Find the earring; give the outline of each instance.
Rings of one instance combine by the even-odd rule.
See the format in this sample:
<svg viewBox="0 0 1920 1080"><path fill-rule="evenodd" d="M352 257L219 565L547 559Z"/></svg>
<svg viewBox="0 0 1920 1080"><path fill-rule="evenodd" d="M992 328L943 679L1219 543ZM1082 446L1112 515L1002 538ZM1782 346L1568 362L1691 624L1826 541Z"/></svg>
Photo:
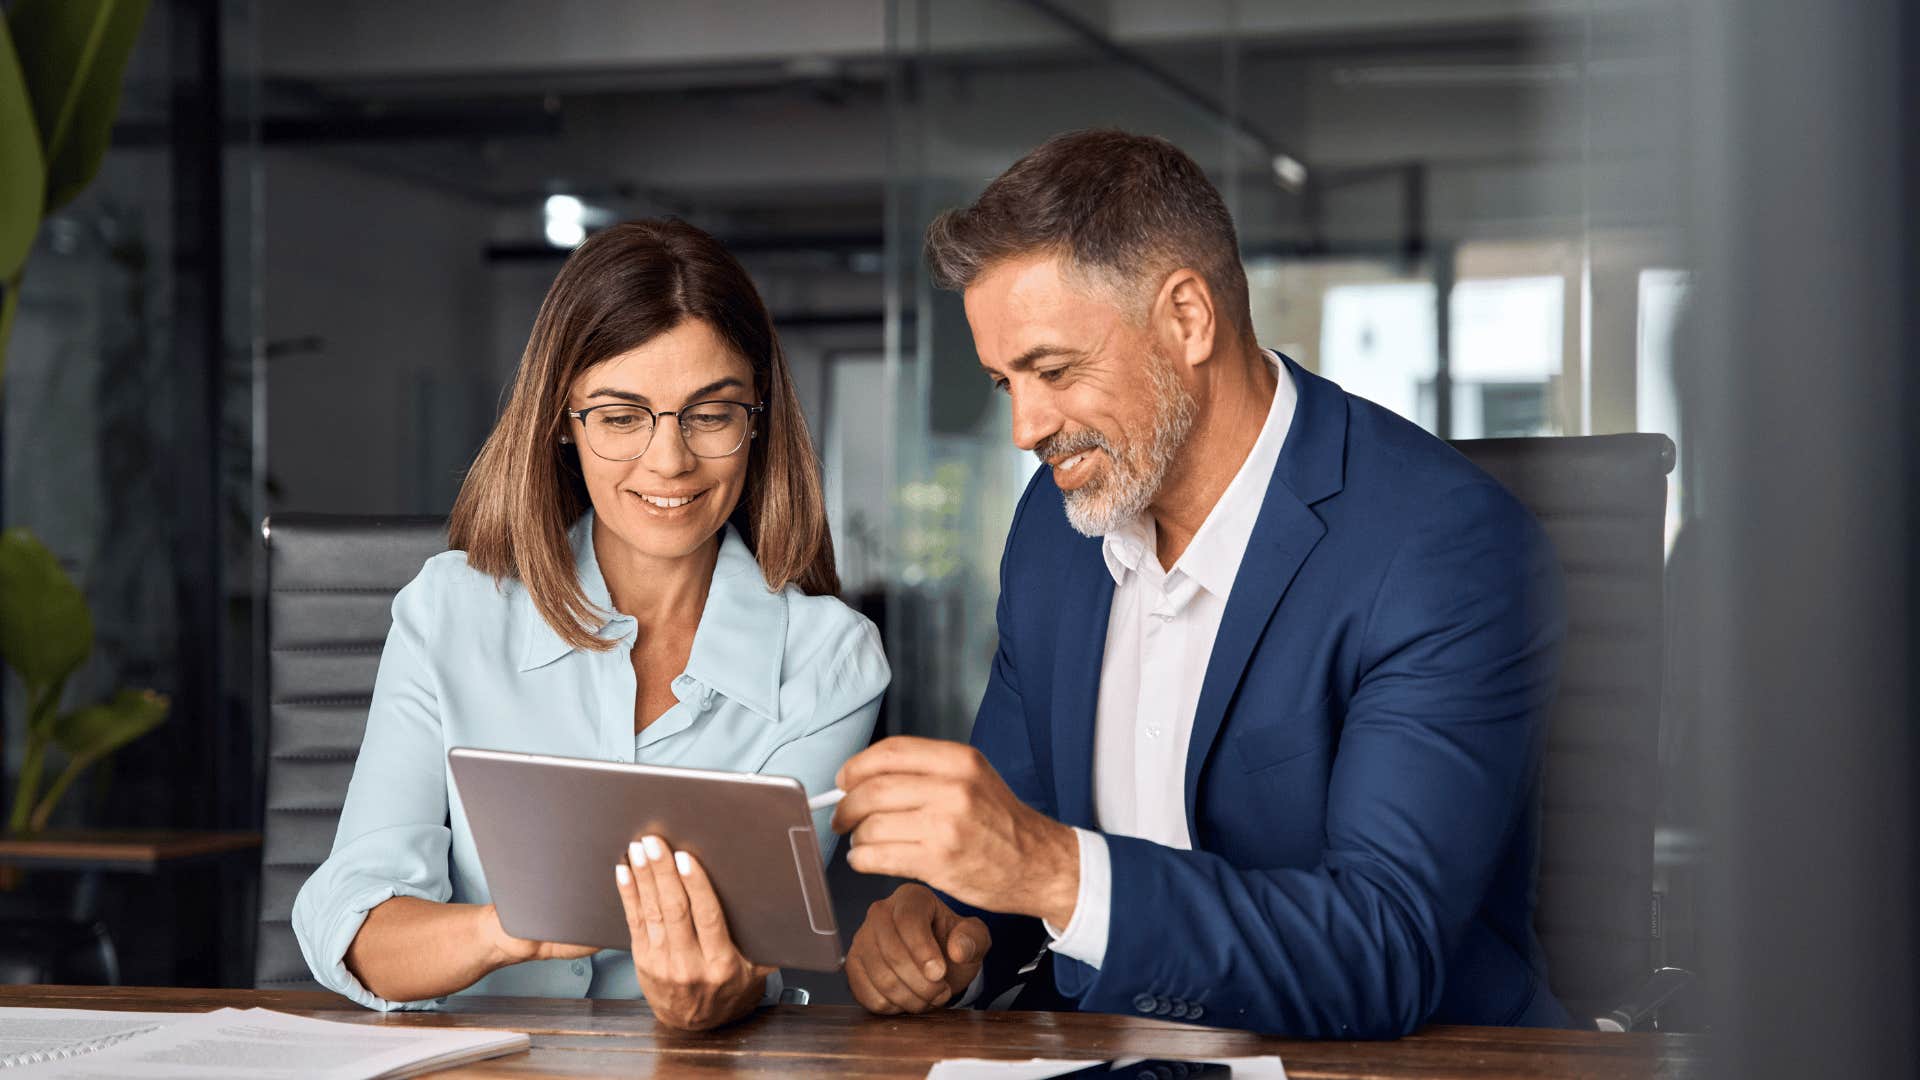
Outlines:
<svg viewBox="0 0 1920 1080"><path fill-rule="evenodd" d="M561 435L559 438L559 442L563 445L571 444L572 440L570 436L566 435Z"/></svg>

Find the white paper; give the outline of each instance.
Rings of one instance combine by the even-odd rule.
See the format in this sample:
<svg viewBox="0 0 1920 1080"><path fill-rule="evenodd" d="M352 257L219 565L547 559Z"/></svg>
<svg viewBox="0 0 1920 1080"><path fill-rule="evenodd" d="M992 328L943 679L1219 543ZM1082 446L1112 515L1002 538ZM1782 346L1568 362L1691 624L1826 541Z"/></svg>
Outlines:
<svg viewBox="0 0 1920 1080"><path fill-rule="evenodd" d="M927 1080L1042 1080L1112 1059L1032 1059L1022 1060L954 1059L937 1062L929 1072ZM1232 1070L1233 1080L1285 1080L1286 1076L1280 1057L1275 1056L1181 1059L1227 1064ZM1116 1080L1130 1077L1123 1069L1113 1074ZM1134 1058L1118 1060L1145 1060Z"/></svg>
<svg viewBox="0 0 1920 1080"><path fill-rule="evenodd" d="M189 1013L159 1013L47 1008L0 1008L0 1068L34 1055L124 1038L189 1018Z"/></svg>
<svg viewBox="0 0 1920 1080"><path fill-rule="evenodd" d="M199 1015L83 1057L18 1070L22 1076L55 1080L336 1080L357 1080L412 1073L453 1060L467 1060L490 1044L526 1045L526 1036L519 1033L471 1029L383 1026L322 1021L263 1010L224 1009Z"/></svg>

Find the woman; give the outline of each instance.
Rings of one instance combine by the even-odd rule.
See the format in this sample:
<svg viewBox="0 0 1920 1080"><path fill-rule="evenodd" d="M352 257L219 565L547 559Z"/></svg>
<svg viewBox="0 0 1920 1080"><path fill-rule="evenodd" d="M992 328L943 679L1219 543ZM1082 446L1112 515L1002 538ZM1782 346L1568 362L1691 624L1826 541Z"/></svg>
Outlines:
<svg viewBox="0 0 1920 1080"><path fill-rule="evenodd" d="M448 782L446 751L454 745L794 776L812 793L827 790L840 763L867 744L889 673L874 627L841 602L814 453L768 313L742 267L709 235L681 222L641 221L599 232L571 255L542 304L509 401L462 488L450 524L450 546L397 595L364 737L331 855L300 890L292 920L307 961L320 982L371 1008L426 1007L452 993L645 998L662 1023L693 1030L725 1023L778 994L777 973L750 964L727 939L717 902L698 863L654 838L607 856L634 935L630 953L517 939L504 932L489 899L461 804ZM816 818L824 851L833 841L825 811Z"/></svg>

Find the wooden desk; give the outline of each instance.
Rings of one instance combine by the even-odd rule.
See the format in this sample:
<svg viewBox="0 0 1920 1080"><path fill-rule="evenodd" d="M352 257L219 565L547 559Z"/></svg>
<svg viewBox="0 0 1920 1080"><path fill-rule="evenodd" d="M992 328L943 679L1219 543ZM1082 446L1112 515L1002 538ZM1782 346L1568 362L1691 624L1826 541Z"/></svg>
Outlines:
<svg viewBox="0 0 1920 1080"><path fill-rule="evenodd" d="M1107 1057L1145 1055L1190 1058L1278 1053L1292 1078L1575 1078L1579 1080L1705 1077L1706 1051L1703 1036L1635 1035L1440 1026L1392 1043L1336 1043L1279 1040L1156 1020L1101 1015L952 1011L916 1018L875 1018L854 1007L780 1006L718 1032L687 1036L658 1028L639 1002L458 997L442 1012L376 1014L321 992L0 986L0 1005L169 1011L258 1006L327 1019L379 1024L473 1026L522 1030L533 1036L533 1050L438 1075L540 1077L770 1077L777 1076L920 1077L943 1057Z"/></svg>

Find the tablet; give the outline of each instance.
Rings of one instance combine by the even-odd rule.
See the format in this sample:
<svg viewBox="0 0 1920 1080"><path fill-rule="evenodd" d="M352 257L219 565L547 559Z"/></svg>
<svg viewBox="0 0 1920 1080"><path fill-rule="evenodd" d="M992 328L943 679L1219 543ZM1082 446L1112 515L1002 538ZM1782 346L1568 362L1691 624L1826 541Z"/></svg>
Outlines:
<svg viewBox="0 0 1920 1080"><path fill-rule="evenodd" d="M734 944L753 963L815 971L838 971L844 958L818 842L802 785L792 778L619 763L458 747L449 751L449 765L503 929L519 938L628 950L632 944L612 872L631 842L652 834L701 860L723 905Z"/></svg>

